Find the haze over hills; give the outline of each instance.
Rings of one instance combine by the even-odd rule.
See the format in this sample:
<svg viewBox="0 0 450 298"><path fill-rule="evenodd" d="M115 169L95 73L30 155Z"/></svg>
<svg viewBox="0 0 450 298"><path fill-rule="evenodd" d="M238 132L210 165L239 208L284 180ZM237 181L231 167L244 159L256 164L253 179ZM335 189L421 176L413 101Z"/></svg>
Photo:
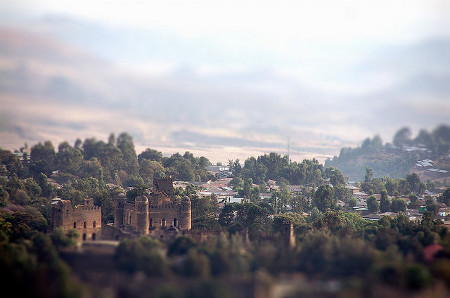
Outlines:
<svg viewBox="0 0 450 298"><path fill-rule="evenodd" d="M293 73L291 69L309 69L329 63L326 59L322 61L288 57L255 48L257 42L248 41L237 56L219 42L199 39L184 39L167 30L136 30L62 17L55 16L30 21L24 24L9 24L0 30L0 55L1 67L0 95L2 108L0 112L0 146L9 149L19 148L26 142L31 144L45 140L74 142L77 137L90 136L105 140L111 132L127 131L134 137L138 152L150 147L169 153L189 151L208 157L211 161L222 161L270 152L287 153L287 142L289 137L291 160L316 157L321 161L338 153L341 148L359 144L365 137L378 134L387 142L399 127L406 125L415 130L422 128L431 129L442 123L448 123L450 108L449 70L445 66L450 64L450 40L445 37L376 49L365 52L360 48L353 49L360 58L350 64L332 65L342 72L326 74L331 79L319 85L305 74ZM339 46L329 51L339 53ZM285 67L292 62L293 68Z"/></svg>

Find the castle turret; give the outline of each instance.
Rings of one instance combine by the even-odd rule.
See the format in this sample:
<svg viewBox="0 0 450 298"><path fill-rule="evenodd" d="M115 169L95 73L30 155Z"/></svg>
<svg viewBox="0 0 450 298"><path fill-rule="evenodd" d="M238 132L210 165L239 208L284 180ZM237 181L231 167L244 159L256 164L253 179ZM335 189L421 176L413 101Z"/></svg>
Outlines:
<svg viewBox="0 0 450 298"><path fill-rule="evenodd" d="M190 230L191 228L191 202L189 198L187 196L183 198L181 204L181 211L180 228L184 230Z"/></svg>
<svg viewBox="0 0 450 298"><path fill-rule="evenodd" d="M295 240L295 236L293 227L293 223L286 221L284 221L281 227L281 231L280 231L283 238L284 243L286 247L291 248L295 246L296 245Z"/></svg>
<svg viewBox="0 0 450 298"><path fill-rule="evenodd" d="M116 199L115 202L115 209L114 226L117 227L118 227L124 224L124 207L127 199L124 193L120 193Z"/></svg>
<svg viewBox="0 0 450 298"><path fill-rule="evenodd" d="M51 213L52 211L51 220L51 225L53 229L64 226L64 223L69 220L71 220L70 213L72 209L71 201L67 200L61 200L56 203L56 204L52 205L52 208Z"/></svg>
<svg viewBox="0 0 450 298"><path fill-rule="evenodd" d="M173 181L171 176L164 178L154 178L153 185L154 183L153 191L156 192L161 191L165 193L168 197L172 197L173 195Z"/></svg>
<svg viewBox="0 0 450 298"><path fill-rule="evenodd" d="M141 234L148 234L149 230L149 202L147 197L143 196L138 196L135 201L136 219L136 230Z"/></svg>

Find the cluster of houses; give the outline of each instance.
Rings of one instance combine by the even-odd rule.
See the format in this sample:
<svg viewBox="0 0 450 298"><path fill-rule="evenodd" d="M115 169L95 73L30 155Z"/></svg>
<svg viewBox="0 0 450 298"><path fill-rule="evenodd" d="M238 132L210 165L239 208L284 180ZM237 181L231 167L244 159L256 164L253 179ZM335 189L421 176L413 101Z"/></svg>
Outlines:
<svg viewBox="0 0 450 298"><path fill-rule="evenodd" d="M200 197L206 197L214 194L217 198L219 203L219 207L223 207L224 203L242 202L243 198L237 197L238 193L228 186L228 185L232 178L220 178L215 181L210 181L202 183L195 183L199 189L198 193ZM353 184L348 184L347 188L351 190L353 197L357 199L357 203L353 210L353 211L361 214L366 220L378 220L383 216L395 217L397 214L393 212L375 213L377 214L370 213L367 207L367 199L369 195ZM419 200L419 208L407 208L406 213L412 221L419 221L426 210L425 204L425 200L422 196ZM272 191L280 190L276 181L270 180L267 183L267 193L260 193L261 199L270 198ZM438 216L440 219L447 223L446 219L450 213L450 207L448 207L444 204L441 204ZM302 189L302 186L296 185L289 185L288 188L292 194L301 193ZM433 165L433 161L428 159L417 162L416 166L420 165L424 167L428 167ZM426 196L434 198L439 195L427 191ZM406 203L408 207L411 203L409 197L401 197ZM379 194L373 194L379 202L382 195ZM342 201L338 201L338 205L343 206L346 204ZM225 169L221 169L221 171L227 171L226 167ZM218 172L211 171L216 175ZM219 171L219 169L214 170Z"/></svg>
<svg viewBox="0 0 450 298"><path fill-rule="evenodd" d="M373 214L368 210L366 201L369 195L364 192L359 188L352 185L346 186L352 191L353 195L357 200L357 204L352 210L361 214L365 219L370 220L379 220L383 216L395 217L397 214L394 212L389 212L379 213ZM426 210L425 203L425 197L418 197L419 207L417 208L408 208L411 202L409 197L400 197L406 202L407 206L406 215L408 215L409 219L413 221L419 221ZM438 218L442 220L446 225L450 226L450 221L446 220L450 214L450 207L441 202L438 217ZM426 196L436 199L440 195L427 191L426 192ZM379 194L373 194L379 202L382 195Z"/></svg>
<svg viewBox="0 0 450 298"><path fill-rule="evenodd" d="M440 169L436 168L433 167L434 162L432 160L428 159L423 159L425 160L420 160L415 163L415 165L418 169L419 168L425 169L430 172L446 174L450 172L447 170Z"/></svg>

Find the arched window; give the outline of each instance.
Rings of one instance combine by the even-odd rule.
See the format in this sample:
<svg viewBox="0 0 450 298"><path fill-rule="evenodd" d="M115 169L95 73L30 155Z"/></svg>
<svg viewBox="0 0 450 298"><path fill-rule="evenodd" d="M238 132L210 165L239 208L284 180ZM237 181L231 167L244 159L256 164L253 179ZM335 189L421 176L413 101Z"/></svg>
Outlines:
<svg viewBox="0 0 450 298"><path fill-rule="evenodd" d="M74 222L73 227L74 228L76 228L76 222Z"/></svg>
<svg viewBox="0 0 450 298"><path fill-rule="evenodd" d="M165 227L166 225L166 220L164 219L162 219L162 226Z"/></svg>
<svg viewBox="0 0 450 298"><path fill-rule="evenodd" d="M174 218L173 222L173 226L176 227L177 227L177 218Z"/></svg>
<svg viewBox="0 0 450 298"><path fill-rule="evenodd" d="M93 226L95 229L96 225L96 221L93 221Z"/></svg>
<svg viewBox="0 0 450 298"><path fill-rule="evenodd" d="M83 227L86 228L87 226L87 224L85 220Z"/></svg>
<svg viewBox="0 0 450 298"><path fill-rule="evenodd" d="M96 240L96 235L94 232L92 235L92 240Z"/></svg>
<svg viewBox="0 0 450 298"><path fill-rule="evenodd" d="M87 240L86 239L86 235L87 234L83 233L82 238L83 241Z"/></svg>
<svg viewBox="0 0 450 298"><path fill-rule="evenodd" d="M152 218L150 218L149 225L151 228L153 226L153 222Z"/></svg>

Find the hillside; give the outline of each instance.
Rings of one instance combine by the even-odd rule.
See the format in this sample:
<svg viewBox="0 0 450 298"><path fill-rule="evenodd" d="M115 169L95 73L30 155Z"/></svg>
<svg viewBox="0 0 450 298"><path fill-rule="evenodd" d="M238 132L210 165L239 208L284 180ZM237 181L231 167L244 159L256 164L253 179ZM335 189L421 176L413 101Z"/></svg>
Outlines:
<svg viewBox="0 0 450 298"><path fill-rule="evenodd" d="M381 139L376 135L373 139L367 138L360 147L352 148L342 148L339 155L325 161L325 167L333 166L339 168L350 181L362 181L366 172L366 167L371 167L374 173L374 177L382 177L401 178L413 172L417 173L423 180L438 181L442 183L450 178L449 166L450 160L449 150L450 146L450 127L446 125L441 125L435 129L430 133L425 130L421 130L415 138L411 138L411 131L407 128L400 129L395 135L393 140L393 144L389 143L383 144ZM427 159L429 162L422 162Z"/></svg>

